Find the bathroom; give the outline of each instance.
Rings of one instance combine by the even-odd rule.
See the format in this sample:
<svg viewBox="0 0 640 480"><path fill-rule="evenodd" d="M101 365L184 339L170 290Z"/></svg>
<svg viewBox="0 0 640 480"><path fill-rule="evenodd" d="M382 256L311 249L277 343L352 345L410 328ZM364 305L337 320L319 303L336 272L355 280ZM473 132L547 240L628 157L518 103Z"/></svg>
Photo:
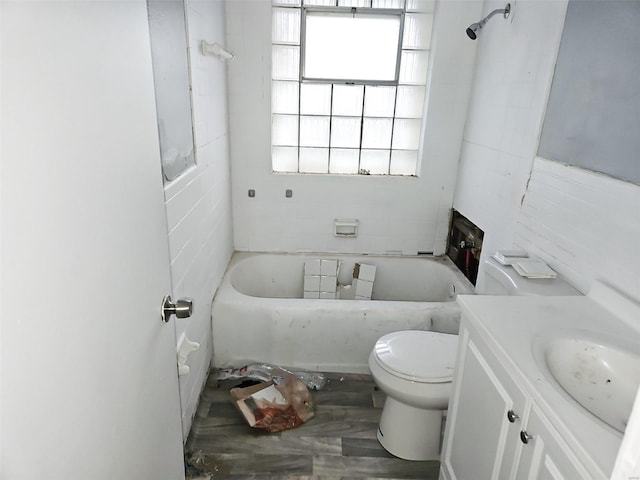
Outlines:
<svg viewBox="0 0 640 480"><path fill-rule="evenodd" d="M597 278L636 298L640 297L640 258L634 241L640 234L638 182L623 181L571 165L573 158L544 159L538 148L567 11L567 1L514 1L510 19L493 18L474 42L463 31L504 2L440 1L435 4L422 158L417 176L272 174L271 168L271 1L188 1L187 17L196 165L171 182L162 183L146 2L2 2L2 274L0 478L181 478L169 474L182 459L182 442L188 433L212 359L211 302L234 252L309 252L405 255L445 253L451 207L484 231L482 256L503 248L521 248L544 260L585 294ZM638 72L638 59L608 45L611 32L628 25L603 13L580 27L604 51L592 65L594 85L612 85L610 91L628 92L636 82L631 72L613 76L611 71ZM621 135L640 124L637 93L613 98L610 111L623 113L609 121ZM163 325L155 317L163 295L194 300L193 316ZM187 357L188 374L175 378L163 377L175 364L175 347L186 339L201 346ZM336 218L359 219L357 238L334 237L333 222ZM201 41L220 44L236 55L230 62L200 52ZM149 391L170 399L170 415L149 406ZM637 138L606 133L625 151L637 146ZM156 376L163 380L163 390L141 387ZM476 287L481 291L486 280L481 266ZM590 149L611 145L594 139ZM174 356L167 364L167 347Z"/></svg>

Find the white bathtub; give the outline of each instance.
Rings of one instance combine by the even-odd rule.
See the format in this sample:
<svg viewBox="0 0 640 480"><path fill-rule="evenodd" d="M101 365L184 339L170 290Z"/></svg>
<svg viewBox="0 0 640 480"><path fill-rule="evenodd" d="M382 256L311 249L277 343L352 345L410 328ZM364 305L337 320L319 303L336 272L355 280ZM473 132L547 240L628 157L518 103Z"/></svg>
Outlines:
<svg viewBox="0 0 640 480"><path fill-rule="evenodd" d="M412 329L458 333L460 310L455 301L455 294L473 294L473 287L448 258L426 256L408 257L375 256L367 255L234 253L212 306L214 367L240 366L254 361L327 372L368 373L368 355L378 338L389 332ZM303 282L304 262L308 259L337 259L341 261L339 283L350 284L354 264L358 262L377 266L372 300L343 300L303 299Z"/></svg>

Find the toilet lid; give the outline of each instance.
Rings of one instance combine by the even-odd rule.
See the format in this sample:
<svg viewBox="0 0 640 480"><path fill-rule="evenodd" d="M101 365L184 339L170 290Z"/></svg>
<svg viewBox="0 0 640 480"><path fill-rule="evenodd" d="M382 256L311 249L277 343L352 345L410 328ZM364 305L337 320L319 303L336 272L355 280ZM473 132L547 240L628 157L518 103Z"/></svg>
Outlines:
<svg viewBox="0 0 640 480"><path fill-rule="evenodd" d="M458 335L454 335L428 331L417 331L412 330L389 333L380 338L374 348L376 361L384 369L395 376L416 382L427 383L442 383L451 381L455 363L458 339Z"/></svg>

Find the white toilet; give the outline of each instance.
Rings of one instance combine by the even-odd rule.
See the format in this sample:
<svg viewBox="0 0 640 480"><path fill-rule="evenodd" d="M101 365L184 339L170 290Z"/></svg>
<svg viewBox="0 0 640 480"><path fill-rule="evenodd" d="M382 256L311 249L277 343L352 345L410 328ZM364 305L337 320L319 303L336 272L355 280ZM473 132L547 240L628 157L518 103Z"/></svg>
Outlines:
<svg viewBox="0 0 640 480"><path fill-rule="evenodd" d="M380 421L377 437L381 445L389 452L398 457L408 460L433 460L439 457L440 434L442 425L442 411L447 409L450 393L458 340L456 335L425 331L410 330L390 333L379 339L369 357L369 368L376 384L387 396Z"/></svg>
<svg viewBox="0 0 640 480"><path fill-rule="evenodd" d="M409 330L390 333L379 339L369 357L369 367L375 383L387 396L381 418L377 436L380 443L391 454L407 460L439 460L442 419L448 404L459 336L428 331ZM529 279L522 277L510 266L503 266L491 258L484 262L487 279L485 293L495 295L582 295L578 291L561 278L547 279Z"/></svg>

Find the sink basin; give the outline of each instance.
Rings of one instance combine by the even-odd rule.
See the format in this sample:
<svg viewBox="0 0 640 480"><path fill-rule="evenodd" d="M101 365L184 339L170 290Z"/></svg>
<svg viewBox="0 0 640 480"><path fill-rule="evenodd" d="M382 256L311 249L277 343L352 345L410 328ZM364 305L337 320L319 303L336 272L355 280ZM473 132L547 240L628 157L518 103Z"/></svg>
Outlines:
<svg viewBox="0 0 640 480"><path fill-rule="evenodd" d="M620 432L624 432L640 382L640 356L632 353L625 349L590 339L580 338L553 338L546 341L543 347L543 359L552 377L572 398L589 412Z"/></svg>

